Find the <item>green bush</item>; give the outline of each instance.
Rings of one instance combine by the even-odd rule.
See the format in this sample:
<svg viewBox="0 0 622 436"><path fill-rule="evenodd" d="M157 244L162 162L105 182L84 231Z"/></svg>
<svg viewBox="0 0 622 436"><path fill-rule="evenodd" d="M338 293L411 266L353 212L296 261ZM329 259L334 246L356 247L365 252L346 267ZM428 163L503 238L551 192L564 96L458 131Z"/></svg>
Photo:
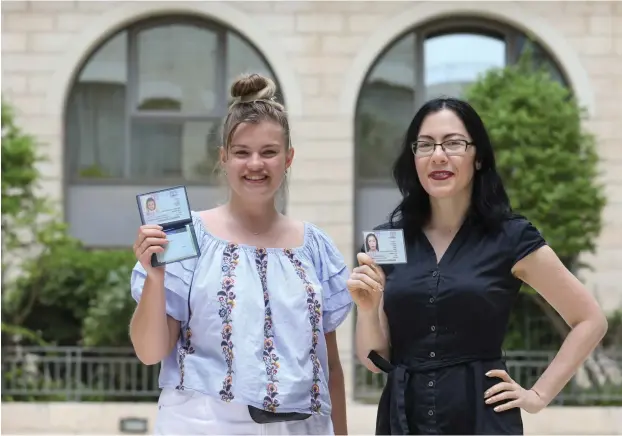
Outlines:
<svg viewBox="0 0 622 436"><path fill-rule="evenodd" d="M612 313L608 317L608 330L603 340L603 347L615 350L622 353L622 309L618 309Z"/></svg>
<svg viewBox="0 0 622 436"><path fill-rule="evenodd" d="M43 211L44 201L35 194L40 175L36 165L44 159L37 152L34 138L26 134L15 124L13 110L3 100L1 118L2 138L1 185L2 221L2 250L10 248L20 248L23 244L23 238L20 237L18 228L23 228L23 226L17 227L23 220L27 225L32 225L35 217Z"/></svg>
<svg viewBox="0 0 622 436"><path fill-rule="evenodd" d="M2 207L1 211L2 229L2 322L3 345L15 339L20 339L30 343L42 343L41 338L21 325L22 314L11 312L15 301L20 299L19 291L16 287L16 281L23 273L24 264L36 257L46 245L64 241L66 237L65 225L56 218L56 212L51 202L37 193L40 177L38 165L45 160L38 150L38 145L34 137L24 132L15 121L14 110L2 99L2 159L1 163Z"/></svg>
<svg viewBox="0 0 622 436"><path fill-rule="evenodd" d="M21 297L13 303L12 314L26 313L20 324L38 333L43 340L56 345L121 346L129 345L128 330L129 321L135 305L129 291L130 274L135 261L132 251L90 251L84 248L77 242L52 245L26 268L26 274L15 283Z"/></svg>
<svg viewBox="0 0 622 436"><path fill-rule="evenodd" d="M593 251L602 225L601 213L605 205L604 188L597 182L598 160L594 136L584 129L582 110L567 88L553 79L545 69L537 66L529 51L515 65L489 71L467 89L466 98L480 114L488 129L497 157L498 169L506 186L513 208L533 222L567 267L576 274L583 266L578 261L580 254ZM544 312L559 337L548 345L537 347L556 348L568 331L568 327L558 314L531 289L525 285L523 289L533 299L535 311L512 317L506 344L510 348L524 348L520 332L524 330L524 320L536 312Z"/></svg>
<svg viewBox="0 0 622 436"><path fill-rule="evenodd" d="M534 68L531 56L527 53L516 65L490 71L468 89L466 97L481 115L489 131L497 156L498 168L505 183L514 209L528 217L540 230L548 242L568 267L576 271L578 254L593 251L602 225L601 214L606 202L603 187L597 183L598 161L594 136L585 130L582 121L582 110L567 88L552 79L544 69Z"/></svg>
<svg viewBox="0 0 622 436"><path fill-rule="evenodd" d="M39 152L35 138L21 130L15 121L12 108L3 99L2 105L2 329L4 344L19 340L23 344L82 345L129 345L127 328L134 304L129 293L130 270L136 262L130 250L102 251L89 251L78 241L68 235L66 225L58 217L56 205L37 193L41 176L36 166L45 159Z"/></svg>

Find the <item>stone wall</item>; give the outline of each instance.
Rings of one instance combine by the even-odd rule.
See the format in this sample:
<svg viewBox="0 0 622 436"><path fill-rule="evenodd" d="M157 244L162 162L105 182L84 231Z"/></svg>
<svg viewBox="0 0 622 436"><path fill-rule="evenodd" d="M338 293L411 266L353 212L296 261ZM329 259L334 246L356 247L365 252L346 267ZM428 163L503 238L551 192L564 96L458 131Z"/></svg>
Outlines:
<svg viewBox="0 0 622 436"><path fill-rule="evenodd" d="M402 29L395 26L411 26L439 15L466 13L505 21L523 30L531 30L551 50L574 81L575 91L592 111L589 126L598 134L603 176L609 202L604 214L605 226L599 241L597 255L587 257L596 269L585 277L602 302L610 309L622 305L622 293L616 291L622 275L618 266L622 260L622 157L616 139L615 125L622 96L622 5L618 2L442 2L443 6L428 2L139 2L3 1L2 6L2 92L17 108L21 125L40 140L51 160L42 167L46 180L45 191L55 198L62 199L63 156L62 113L66 88L77 65L68 64L67 60L81 60L108 33L155 10L188 11L214 17L250 36L261 34L264 50L277 74L290 77L285 95L291 98L295 93L301 109L293 121L297 158L293 169L289 210L292 215L311 221L325 228L334 238L348 260L353 259L353 119L356 94L370 62Z"/></svg>

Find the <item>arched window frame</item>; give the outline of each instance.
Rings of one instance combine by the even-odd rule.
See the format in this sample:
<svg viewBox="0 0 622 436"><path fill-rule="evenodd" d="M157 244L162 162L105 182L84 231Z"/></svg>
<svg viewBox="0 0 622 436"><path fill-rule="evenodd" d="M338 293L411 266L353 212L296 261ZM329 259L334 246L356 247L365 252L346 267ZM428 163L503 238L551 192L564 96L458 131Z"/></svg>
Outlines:
<svg viewBox="0 0 622 436"><path fill-rule="evenodd" d="M424 47L425 41L433 37L461 33L470 33L500 39L505 42L505 65L515 64L519 59L524 43L531 37L520 30L506 24L484 18L470 17L451 18L441 17L403 33L388 44L378 56L367 72L357 100L360 100L360 93L376 67L384 58L387 53L398 43L406 37L414 34L415 42L415 63L414 67L415 79L415 98L413 102L413 115L425 102L425 94L417 91L425 89L425 74ZM372 179L363 177L359 173L360 145L360 138L358 138L358 129L354 129L356 133L355 140L355 187L366 186L387 187L393 185L393 181L387 178L383 179L376 178ZM564 86L570 88L570 80L555 55L534 38L538 48L544 51L560 74ZM357 117L358 115L358 102L357 104Z"/></svg>
<svg viewBox="0 0 622 436"><path fill-rule="evenodd" d="M234 28L205 16L162 11L111 30L87 51L71 75L63 103L63 152L64 173L63 188L64 217L69 226L70 234L81 241L86 247L102 249L127 248L134 239L140 221L135 198L137 194L179 185L186 185L192 210L201 210L211 208L226 200L227 190L223 189L222 180L212 172L212 164L218 152L219 140L209 142L207 161L210 176L193 179L182 177L111 177L101 178L79 177L80 170L72 166L72 152L78 148L71 146L69 135L70 118L70 99L73 91L85 69L103 47L120 34L126 31L125 71L127 76L120 86L125 86L125 120L129 122L133 113L141 122L152 123L176 122L181 127L184 122L211 121L217 137L229 105L229 93L231 82L238 74L248 72L260 72L272 78L277 86L277 100L283 103L284 99L278 77L272 64L252 40ZM214 87L209 89L215 94L213 110L198 113L178 112L159 110L138 110L131 106L137 99L137 68L138 54L137 37L142 31L169 25L189 25L212 32L216 32L219 37L217 65L218 76L214 76ZM245 52L252 51L256 57L251 63L261 71L229 71L233 64L227 59L228 47L232 37L236 38L236 43L243 42ZM175 107L176 99L165 95L148 101L162 107ZM124 134L124 159L127 166L127 155L133 151L129 126ZM277 205L282 212L286 213L287 196L285 192L278 200ZM190 64L188 68L197 68Z"/></svg>
<svg viewBox="0 0 622 436"><path fill-rule="evenodd" d="M217 183L210 179L192 180L181 177L159 177L153 178L132 176L130 166L132 120L139 120L144 123L172 122L176 123L191 122L213 122L220 127L227 112L229 101L228 65L227 52L229 35L235 35L246 43L266 66L277 87L277 91L281 88L275 72L264 55L251 41L234 29L219 22L196 16L180 14L153 16L131 23L112 32L91 50L74 73L65 101L63 124L66 132L68 131L68 113L69 97L81 74L98 51L122 32L127 32L126 65L127 81L126 88L125 111L126 124L124 135L124 177L115 177L97 178L81 177L72 170L71 159L72 150L69 145L66 134L63 142L65 178L67 186L104 185L145 186L154 186L184 184L190 186L215 186ZM141 32L168 25L189 25L216 33L217 37L217 53L216 76L214 88L215 97L215 107L210 111L202 112L192 112L157 110L142 110L138 108L138 36ZM278 91L277 100L283 103L283 95Z"/></svg>

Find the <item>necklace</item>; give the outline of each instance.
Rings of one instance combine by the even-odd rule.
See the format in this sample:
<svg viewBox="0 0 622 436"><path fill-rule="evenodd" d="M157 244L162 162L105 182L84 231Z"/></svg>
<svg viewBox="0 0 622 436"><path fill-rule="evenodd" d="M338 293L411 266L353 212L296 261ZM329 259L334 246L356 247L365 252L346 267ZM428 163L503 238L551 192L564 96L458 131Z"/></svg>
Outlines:
<svg viewBox="0 0 622 436"><path fill-rule="evenodd" d="M236 227L240 228L239 229L249 233L253 235L254 236L263 235L267 233L271 230L272 225L268 226L271 228L265 230L259 231L253 231L249 229L245 226L238 222L236 222Z"/></svg>

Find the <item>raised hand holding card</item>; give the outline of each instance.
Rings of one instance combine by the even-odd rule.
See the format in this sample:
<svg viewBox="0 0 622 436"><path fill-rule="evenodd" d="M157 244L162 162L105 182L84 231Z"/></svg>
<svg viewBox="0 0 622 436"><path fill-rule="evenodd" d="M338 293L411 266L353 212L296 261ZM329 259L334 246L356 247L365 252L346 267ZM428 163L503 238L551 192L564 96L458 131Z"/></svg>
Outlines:
<svg viewBox="0 0 622 436"><path fill-rule="evenodd" d="M393 229L389 230L363 231L365 252L379 265L386 264L394 264L407 263L404 237L402 229Z"/></svg>
<svg viewBox="0 0 622 436"><path fill-rule="evenodd" d="M189 203L185 186L180 186L138 195L136 196L142 224L156 224L162 227L167 236L168 244L164 245L165 250L161 253L154 254L151 259L151 265L155 267L162 266L166 264L196 257L200 255L200 250L192 220Z"/></svg>

